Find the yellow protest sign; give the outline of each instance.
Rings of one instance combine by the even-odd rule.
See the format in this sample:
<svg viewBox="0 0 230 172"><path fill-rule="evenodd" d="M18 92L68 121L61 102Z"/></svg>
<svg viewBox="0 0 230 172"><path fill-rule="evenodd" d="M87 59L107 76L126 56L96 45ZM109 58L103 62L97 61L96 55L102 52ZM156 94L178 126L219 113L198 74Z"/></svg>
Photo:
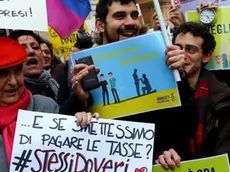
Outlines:
<svg viewBox="0 0 230 172"><path fill-rule="evenodd" d="M215 54L209 63L207 67L211 70L226 69L230 69L230 17L229 19L230 11L230 7L221 7L223 8L218 8L216 12L217 16L217 18L213 25L210 29L210 31L215 37L217 43L215 51ZM199 13L195 11L191 11L193 12L187 12L186 17L187 17L187 21L194 21L198 22L199 20Z"/></svg>
<svg viewBox="0 0 230 172"><path fill-rule="evenodd" d="M63 39L57 34L53 28L49 26L48 31L49 37L51 42L53 46L54 54L59 57L65 57L72 53L73 49L74 46L77 41L77 35L78 31L77 30L74 32L68 37L64 39ZM86 23L84 23L84 27L87 32L88 32L88 28Z"/></svg>
<svg viewBox="0 0 230 172"><path fill-rule="evenodd" d="M170 169L166 170L161 166L157 165L158 166L153 166L152 171L153 172L229 172L229 163L227 154L224 155L223 155L207 158L194 160L190 161L182 162L179 168L176 168L173 170Z"/></svg>

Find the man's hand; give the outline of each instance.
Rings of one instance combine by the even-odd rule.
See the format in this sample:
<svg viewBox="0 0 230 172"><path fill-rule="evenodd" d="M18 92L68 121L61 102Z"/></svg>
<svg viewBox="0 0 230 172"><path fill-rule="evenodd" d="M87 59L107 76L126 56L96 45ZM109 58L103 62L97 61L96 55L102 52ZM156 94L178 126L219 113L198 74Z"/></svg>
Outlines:
<svg viewBox="0 0 230 172"><path fill-rule="evenodd" d="M218 3L217 2L211 3L203 2L203 4L202 2L198 8L197 6L197 10L199 13L202 9L207 8L214 9L215 11L218 7Z"/></svg>
<svg viewBox="0 0 230 172"><path fill-rule="evenodd" d="M79 112L75 114L75 117L78 119L75 121L77 125L83 127L81 128L86 128L88 124L89 125L91 122L92 118L97 118L97 119L99 118L99 114L97 113L92 114L90 113L83 112Z"/></svg>
<svg viewBox="0 0 230 172"><path fill-rule="evenodd" d="M182 22L180 17L180 13L177 11L175 10L177 9L173 6L171 6L169 10L169 21L175 26L173 27L179 26Z"/></svg>
<svg viewBox="0 0 230 172"><path fill-rule="evenodd" d="M78 64L74 67L73 71L72 82L72 88L74 92L78 98L82 103L86 103L89 97L89 93L84 91L82 84L82 79L86 76L87 76L90 70L94 70L95 69L98 74L100 70L99 69L94 67L93 65L89 66L85 64Z"/></svg>
<svg viewBox="0 0 230 172"><path fill-rule="evenodd" d="M158 17L156 12L155 12L152 17L153 21L153 30L156 31L161 30L161 29ZM165 19L165 24L167 27L168 23Z"/></svg>
<svg viewBox="0 0 230 172"><path fill-rule="evenodd" d="M170 69L173 70L177 69L178 70L181 72L184 70L185 62L185 51L183 50L178 46L174 45L169 45L171 46L167 46L167 48L165 52L166 54L166 62Z"/></svg>
<svg viewBox="0 0 230 172"><path fill-rule="evenodd" d="M168 151L163 152L163 154L159 156L157 160L155 162L156 164L160 164L161 165L166 169L170 168L169 167L173 169L175 168L175 164L178 168L180 165L181 158L180 157L174 149L171 149Z"/></svg>

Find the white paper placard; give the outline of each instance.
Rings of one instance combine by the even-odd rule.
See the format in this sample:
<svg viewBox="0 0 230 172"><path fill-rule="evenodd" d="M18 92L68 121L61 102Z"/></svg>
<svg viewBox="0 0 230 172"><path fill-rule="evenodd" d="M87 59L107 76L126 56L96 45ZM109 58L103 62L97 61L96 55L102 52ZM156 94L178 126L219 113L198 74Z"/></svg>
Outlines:
<svg viewBox="0 0 230 172"><path fill-rule="evenodd" d="M29 30L44 31L48 31L48 21L47 17L46 0L0 0L0 28L7 29L16 29Z"/></svg>
<svg viewBox="0 0 230 172"><path fill-rule="evenodd" d="M128 122L124 121L99 119L99 120L94 119L90 125L85 130L77 126L75 122L76 118L72 116L59 115L35 112L25 111L20 110L18 116L12 156L11 161L10 172L21 171L30 171L34 172L47 171L57 171L80 172L115 172L150 172L152 169L152 165L153 145L155 133L155 125L153 124Z"/></svg>

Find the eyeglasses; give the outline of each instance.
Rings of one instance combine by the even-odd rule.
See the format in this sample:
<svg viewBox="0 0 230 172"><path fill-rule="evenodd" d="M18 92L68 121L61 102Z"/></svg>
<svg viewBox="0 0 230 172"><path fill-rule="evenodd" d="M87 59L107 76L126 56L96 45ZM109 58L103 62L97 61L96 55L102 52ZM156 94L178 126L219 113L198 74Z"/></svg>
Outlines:
<svg viewBox="0 0 230 172"><path fill-rule="evenodd" d="M184 47L182 45L178 44L175 44L178 46L182 49L186 50L184 51L190 54L194 54L200 51L202 51L202 49L197 47L198 46L186 44Z"/></svg>

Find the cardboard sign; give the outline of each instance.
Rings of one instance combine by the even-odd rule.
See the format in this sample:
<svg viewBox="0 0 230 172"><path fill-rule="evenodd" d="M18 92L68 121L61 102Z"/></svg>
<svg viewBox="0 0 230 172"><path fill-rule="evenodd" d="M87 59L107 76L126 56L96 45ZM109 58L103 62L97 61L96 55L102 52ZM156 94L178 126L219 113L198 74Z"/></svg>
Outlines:
<svg viewBox="0 0 230 172"><path fill-rule="evenodd" d="M46 8L46 0L38 0L40 1L34 0L0 0L0 28L7 29L14 29L31 30L44 31L48 31L47 11Z"/></svg>
<svg viewBox="0 0 230 172"><path fill-rule="evenodd" d="M153 166L152 172L229 172L229 163L228 156L226 155L219 155L221 156L217 156L208 158L194 160L190 161L186 161L181 163L180 167L176 168L174 170L168 169L170 170L166 170L161 166Z"/></svg>
<svg viewBox="0 0 230 172"><path fill-rule="evenodd" d="M95 66L100 68L100 73L97 75L100 82L100 87L92 91L94 102L90 110L92 112L99 112L102 118L117 118L150 111L172 107L180 106L180 100L176 82L174 78L173 73L168 67L166 63L165 51L166 47L161 32L154 32L145 35L97 47L74 53L71 56L73 65L75 65L78 59L88 56L92 56Z"/></svg>
<svg viewBox="0 0 230 172"><path fill-rule="evenodd" d="M213 25L210 29L210 31L214 36L217 44L216 45L215 52L212 58L209 62L207 66L208 70L229 70L230 68L230 53L229 48L230 50L230 43L229 45L230 39L230 18L228 17L230 14L230 7L222 7L217 9L217 16L216 20ZM195 11L190 11L186 13L186 20L188 21L192 21L199 22L199 13Z"/></svg>
<svg viewBox="0 0 230 172"><path fill-rule="evenodd" d="M111 120L106 120L102 119L98 120L93 120L91 124L85 129L77 126L75 122L76 118L72 116L59 115L53 114L25 111L20 110L18 116L12 156L11 161L10 172L20 171L43 172L47 171L84 172L97 172L101 171L112 172L116 171L129 172L136 172L139 170L143 169L147 172L152 170L153 141L154 141L155 131L154 124L148 124Z"/></svg>
<svg viewBox="0 0 230 172"><path fill-rule="evenodd" d="M206 3L211 4L216 2L217 0L172 0L170 1L175 1L175 5L178 10L178 11L185 12L191 11L194 10L202 4L200 3ZM218 8L219 7L229 6L230 4L230 0L218 0Z"/></svg>

